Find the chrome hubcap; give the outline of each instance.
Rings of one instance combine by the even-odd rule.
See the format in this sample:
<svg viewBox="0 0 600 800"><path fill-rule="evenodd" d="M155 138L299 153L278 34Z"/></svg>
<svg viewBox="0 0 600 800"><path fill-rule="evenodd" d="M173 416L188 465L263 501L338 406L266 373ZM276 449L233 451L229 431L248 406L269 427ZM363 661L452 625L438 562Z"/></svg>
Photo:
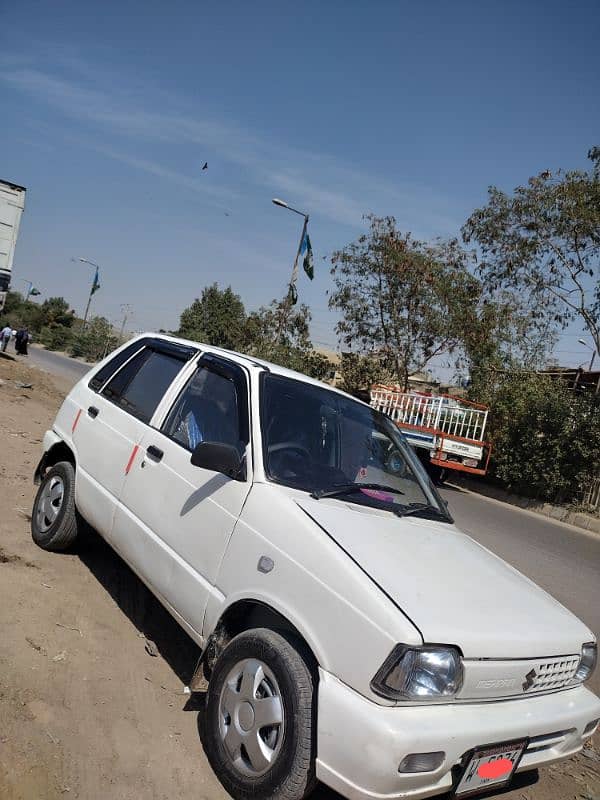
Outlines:
<svg viewBox="0 0 600 800"><path fill-rule="evenodd" d="M264 774L274 763L281 749L284 731L284 709L280 689L274 675L267 665L256 659L246 659L237 663L229 673L221 690L219 701L219 730L222 740L235 768L244 775L255 777Z"/></svg>
<svg viewBox="0 0 600 800"><path fill-rule="evenodd" d="M42 532L47 532L56 519L64 501L64 484L62 478L55 475L45 484L41 491L36 511L36 522L38 529Z"/></svg>

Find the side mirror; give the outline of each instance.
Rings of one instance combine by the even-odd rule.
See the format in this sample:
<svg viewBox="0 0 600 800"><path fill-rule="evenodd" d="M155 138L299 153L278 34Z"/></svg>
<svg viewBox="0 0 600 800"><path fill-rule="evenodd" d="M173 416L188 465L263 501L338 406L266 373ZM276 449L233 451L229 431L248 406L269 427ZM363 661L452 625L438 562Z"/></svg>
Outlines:
<svg viewBox="0 0 600 800"><path fill-rule="evenodd" d="M191 456L191 464L195 466L224 474L236 480L246 480L245 455L241 447L217 442L201 442L194 449Z"/></svg>

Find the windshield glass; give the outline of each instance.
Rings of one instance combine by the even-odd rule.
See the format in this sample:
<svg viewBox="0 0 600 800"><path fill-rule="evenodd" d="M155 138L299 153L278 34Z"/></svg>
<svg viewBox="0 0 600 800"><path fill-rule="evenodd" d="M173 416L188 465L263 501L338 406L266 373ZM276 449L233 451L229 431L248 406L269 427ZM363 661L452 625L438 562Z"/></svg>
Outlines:
<svg viewBox="0 0 600 800"><path fill-rule="evenodd" d="M398 511L425 506L450 520L446 508L429 481L421 465L393 423L381 413L365 405L330 390L285 377L265 373L263 379L261 397L261 420L265 469L269 480L310 492L315 496L337 496L347 501Z"/></svg>

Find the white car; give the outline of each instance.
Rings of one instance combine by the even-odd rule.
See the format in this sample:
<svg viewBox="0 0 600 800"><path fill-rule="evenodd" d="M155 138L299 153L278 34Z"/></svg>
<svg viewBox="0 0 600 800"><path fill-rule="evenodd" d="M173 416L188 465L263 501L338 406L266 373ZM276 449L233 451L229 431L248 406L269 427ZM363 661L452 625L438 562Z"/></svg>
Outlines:
<svg viewBox="0 0 600 800"><path fill-rule="evenodd" d="M319 780L352 800L429 797L453 789L458 797L505 786L514 773L545 765L576 753L599 725L600 700L583 685L594 669L597 649L594 635L584 624L532 582L456 528L445 505L393 423L382 414L343 393L297 373L241 355L167 336L146 334L113 353L73 388L44 439L44 453L35 477L41 481L31 517L34 542L49 550L64 550L75 541L82 517L122 556L202 650L191 689L209 677L203 739L211 766L234 799L301 800Z"/></svg>

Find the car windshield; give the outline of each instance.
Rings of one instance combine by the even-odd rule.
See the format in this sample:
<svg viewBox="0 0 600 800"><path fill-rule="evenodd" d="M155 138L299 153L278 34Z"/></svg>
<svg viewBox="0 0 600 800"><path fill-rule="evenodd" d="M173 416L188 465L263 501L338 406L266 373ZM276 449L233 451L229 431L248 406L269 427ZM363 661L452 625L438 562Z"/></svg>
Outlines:
<svg viewBox="0 0 600 800"><path fill-rule="evenodd" d="M382 508L402 514L430 516L451 520L446 507L431 484L418 460L393 423L381 413L339 393L301 381L271 374L264 374L261 395L261 418L264 463L267 476L272 481L309 492L315 497L337 497L345 501Z"/></svg>

